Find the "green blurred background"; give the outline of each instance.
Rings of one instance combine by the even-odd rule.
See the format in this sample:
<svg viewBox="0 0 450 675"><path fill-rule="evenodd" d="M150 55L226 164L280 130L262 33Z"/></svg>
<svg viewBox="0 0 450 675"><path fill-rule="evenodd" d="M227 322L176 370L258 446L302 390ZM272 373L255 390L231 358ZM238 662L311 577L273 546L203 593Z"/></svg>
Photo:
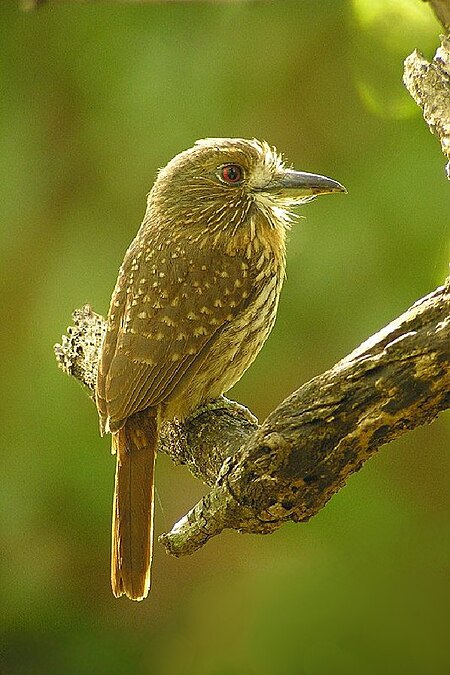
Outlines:
<svg viewBox="0 0 450 675"><path fill-rule="evenodd" d="M450 619L449 414L386 447L308 525L287 525L268 538L227 532L190 558L171 559L156 545L152 597L140 604L112 598L109 583L110 514L114 466L107 438L99 439L95 409L79 385L58 371L51 348L71 321L71 311L86 302L105 313L124 251L137 230L157 168L198 138L209 136L256 136L276 145L297 168L327 174L347 185L349 195L323 198L303 209L304 218L290 232L287 278L275 329L259 358L231 394L262 418L295 387L329 366L445 279L449 249L448 188L440 149L402 85L402 61L416 46L432 57L441 31L429 8L418 0L293 1L228 3L48 4L35 13L22 13L13 0L4 0L0 7L1 72L0 135L1 402L0 577L0 675L38 674L267 675L437 675L450 673L449 637ZM202 484L162 456L158 460L156 532L166 531L205 492Z"/></svg>

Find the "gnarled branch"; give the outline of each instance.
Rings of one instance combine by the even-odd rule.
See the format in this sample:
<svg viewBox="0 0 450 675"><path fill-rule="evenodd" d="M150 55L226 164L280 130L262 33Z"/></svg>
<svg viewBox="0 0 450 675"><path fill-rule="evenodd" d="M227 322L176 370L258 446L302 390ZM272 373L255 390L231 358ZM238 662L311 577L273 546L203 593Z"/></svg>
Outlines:
<svg viewBox="0 0 450 675"><path fill-rule="evenodd" d="M159 537L169 553L176 555L192 553L225 528L257 533L270 533L287 520L305 521L318 512L328 501L379 447L415 427L432 421L440 411L450 407L450 277L446 284L421 300L328 371L305 384L279 405L259 428L251 414L242 406L222 398L199 410L184 424L166 424L159 447L176 461L188 464L195 474L214 487L169 533ZM56 348L57 360L64 370L83 382L92 391L104 323L101 317L86 307L74 313L75 326Z"/></svg>
<svg viewBox="0 0 450 675"><path fill-rule="evenodd" d="M428 62L417 49L405 59L404 70L404 83L409 92L416 102L422 109L424 118L433 134L440 139L442 151L447 159L447 176L450 180L450 36L441 36L441 45L438 49L432 62ZM450 18L450 2L448 10Z"/></svg>

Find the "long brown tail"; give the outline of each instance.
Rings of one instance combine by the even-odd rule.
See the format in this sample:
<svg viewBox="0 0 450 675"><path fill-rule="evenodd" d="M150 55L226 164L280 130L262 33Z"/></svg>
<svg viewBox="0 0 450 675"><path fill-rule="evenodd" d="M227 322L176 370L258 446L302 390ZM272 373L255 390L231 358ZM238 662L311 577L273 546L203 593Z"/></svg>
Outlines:
<svg viewBox="0 0 450 675"><path fill-rule="evenodd" d="M113 450L117 455L113 509L112 536L111 582L113 594L118 597L124 594L134 600L141 600L146 597L150 588L150 577L153 541L154 489L154 471L158 436L157 419L147 411L132 415L121 429L113 433Z"/></svg>

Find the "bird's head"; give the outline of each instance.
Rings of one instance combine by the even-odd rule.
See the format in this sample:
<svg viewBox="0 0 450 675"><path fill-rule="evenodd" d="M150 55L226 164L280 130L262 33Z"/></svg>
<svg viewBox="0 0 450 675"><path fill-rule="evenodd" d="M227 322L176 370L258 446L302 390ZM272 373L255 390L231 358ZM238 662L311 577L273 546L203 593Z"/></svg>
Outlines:
<svg viewBox="0 0 450 675"><path fill-rule="evenodd" d="M256 217L270 227L287 226L291 219L291 208L322 194L347 191L340 183L324 176L294 170L286 166L281 155L264 141L235 138L210 138L197 141L193 147L177 155L160 171L149 197L148 215L157 211L159 217L176 229L181 228L195 238L200 230L212 233L224 231L233 235Z"/></svg>

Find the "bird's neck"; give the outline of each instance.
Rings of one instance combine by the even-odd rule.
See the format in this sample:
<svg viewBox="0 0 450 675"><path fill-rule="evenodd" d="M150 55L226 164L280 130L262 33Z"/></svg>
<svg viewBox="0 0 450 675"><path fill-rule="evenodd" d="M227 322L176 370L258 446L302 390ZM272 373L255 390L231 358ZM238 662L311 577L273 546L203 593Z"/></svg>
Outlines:
<svg viewBox="0 0 450 675"><path fill-rule="evenodd" d="M237 256L245 258L258 267L269 265L274 266L274 272L284 277L285 266L286 232L289 225L289 215L280 209L260 209L250 202L246 211L241 212L239 218L229 218L229 212L233 213L233 209L221 211L219 215L212 210L210 215L204 210L195 218L191 212L190 218L173 213L169 209L165 209L163 218L160 211L150 202L142 225L156 245L165 241L167 231L171 232L173 242L200 249L212 248L229 256Z"/></svg>
<svg viewBox="0 0 450 675"><path fill-rule="evenodd" d="M286 224L280 220L275 218L269 219L267 215L258 210L249 216L248 221L235 232L233 237L228 238L223 244L227 255L239 255L246 258L259 268L271 264L278 273L284 276L286 248Z"/></svg>

